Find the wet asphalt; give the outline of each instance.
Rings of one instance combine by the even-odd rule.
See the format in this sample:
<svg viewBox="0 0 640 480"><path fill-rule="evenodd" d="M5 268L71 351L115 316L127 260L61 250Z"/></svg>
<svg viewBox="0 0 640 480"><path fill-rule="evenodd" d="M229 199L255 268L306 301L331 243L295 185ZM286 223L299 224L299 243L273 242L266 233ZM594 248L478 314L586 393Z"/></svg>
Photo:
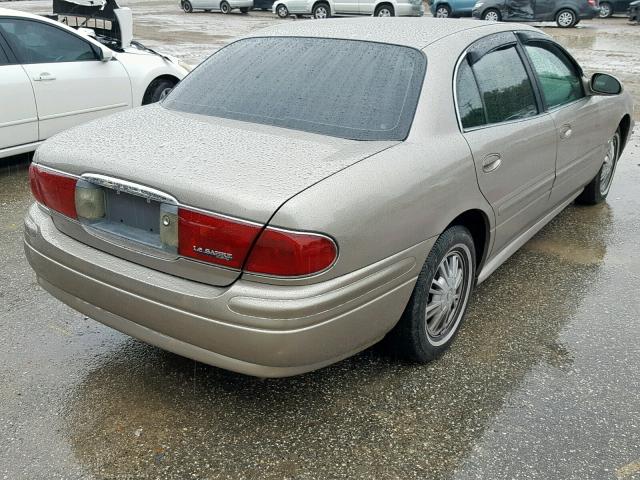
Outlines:
<svg viewBox="0 0 640 480"><path fill-rule="evenodd" d="M396 360L378 346L323 370L288 379L260 380L209 367L144 344L101 325L64 306L40 288L22 253L22 219L30 201L25 157L0 163L0 476L5 479L203 479L226 478L267 479L391 478L408 479L640 479L640 136L635 133L621 159L607 203L594 207L569 206L476 290L466 321L451 350L435 363L421 367ZM640 28L617 19L581 23L582 28L568 31L549 28L590 71L607 70L621 76L640 104ZM194 14L185 28L187 43L173 45L174 53L195 61L227 40L223 34L207 44L207 33L196 33L203 18L221 23L221 14ZM265 13L231 19L247 28L275 21ZM132 4L135 16L156 5L174 9L173 3L142 2ZM27 2L24 9L41 9L43 3ZM153 20L145 15L142 39ZM159 13L156 21L161 27L169 14Z"/></svg>

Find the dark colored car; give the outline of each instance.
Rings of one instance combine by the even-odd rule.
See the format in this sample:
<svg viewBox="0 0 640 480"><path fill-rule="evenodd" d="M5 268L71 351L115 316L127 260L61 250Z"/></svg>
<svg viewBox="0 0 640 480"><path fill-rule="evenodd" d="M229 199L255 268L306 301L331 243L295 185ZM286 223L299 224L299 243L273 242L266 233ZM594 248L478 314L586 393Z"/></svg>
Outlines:
<svg viewBox="0 0 640 480"><path fill-rule="evenodd" d="M600 11L596 0L478 0L473 9L472 16L483 20L496 21L536 22L547 21L555 21L559 27L567 28L575 26L582 19L591 19L599 15Z"/></svg>
<svg viewBox="0 0 640 480"><path fill-rule="evenodd" d="M254 0L253 9L256 10L271 11L271 10L273 6L274 0Z"/></svg>
<svg viewBox="0 0 640 480"><path fill-rule="evenodd" d="M630 2L629 9L629 19L632 23L634 21L640 24L640 0L638 0L631 3Z"/></svg>
<svg viewBox="0 0 640 480"><path fill-rule="evenodd" d="M610 17L615 13L625 13L629 10L630 4L630 0L608 0L599 2L600 12L600 18L606 18Z"/></svg>

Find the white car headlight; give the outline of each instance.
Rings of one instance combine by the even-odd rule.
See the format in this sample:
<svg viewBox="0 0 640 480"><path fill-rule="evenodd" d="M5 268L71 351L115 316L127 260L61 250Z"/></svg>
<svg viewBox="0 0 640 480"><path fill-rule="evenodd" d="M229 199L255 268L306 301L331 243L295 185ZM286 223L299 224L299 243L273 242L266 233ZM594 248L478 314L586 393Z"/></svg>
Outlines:
<svg viewBox="0 0 640 480"><path fill-rule="evenodd" d="M484 2L478 2L474 5L474 9L479 8L484 5Z"/></svg>

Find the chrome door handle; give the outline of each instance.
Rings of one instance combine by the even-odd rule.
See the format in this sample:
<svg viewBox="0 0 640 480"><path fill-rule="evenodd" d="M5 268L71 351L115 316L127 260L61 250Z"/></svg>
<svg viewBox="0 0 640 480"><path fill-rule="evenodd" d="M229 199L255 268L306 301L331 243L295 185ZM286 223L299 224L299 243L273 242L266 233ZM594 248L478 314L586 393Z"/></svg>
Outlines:
<svg viewBox="0 0 640 480"><path fill-rule="evenodd" d="M495 153L493 154L489 154L484 157L482 164L482 168L483 172L488 173L495 171L501 164L502 160L500 154Z"/></svg>
<svg viewBox="0 0 640 480"><path fill-rule="evenodd" d="M56 77L51 74L47 72L43 72L38 75L33 77L34 82L35 81L51 81L56 80Z"/></svg>
<svg viewBox="0 0 640 480"><path fill-rule="evenodd" d="M570 125L566 124L568 125L563 125L563 127L561 129L561 138L563 139L567 139L571 137L572 133L572 129L571 125Z"/></svg>

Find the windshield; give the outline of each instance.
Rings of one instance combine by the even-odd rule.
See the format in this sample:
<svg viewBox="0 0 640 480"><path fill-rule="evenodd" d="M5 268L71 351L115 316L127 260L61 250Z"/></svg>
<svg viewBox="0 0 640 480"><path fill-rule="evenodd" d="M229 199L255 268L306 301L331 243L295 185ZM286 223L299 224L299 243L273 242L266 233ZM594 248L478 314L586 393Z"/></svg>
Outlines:
<svg viewBox="0 0 640 480"><path fill-rule="evenodd" d="M415 111L426 67L426 59L422 53L409 47L362 41L298 37L269 37L244 39L227 46L210 57L189 75L167 96L162 105L168 109L264 124L357 140L403 140L407 136Z"/></svg>

